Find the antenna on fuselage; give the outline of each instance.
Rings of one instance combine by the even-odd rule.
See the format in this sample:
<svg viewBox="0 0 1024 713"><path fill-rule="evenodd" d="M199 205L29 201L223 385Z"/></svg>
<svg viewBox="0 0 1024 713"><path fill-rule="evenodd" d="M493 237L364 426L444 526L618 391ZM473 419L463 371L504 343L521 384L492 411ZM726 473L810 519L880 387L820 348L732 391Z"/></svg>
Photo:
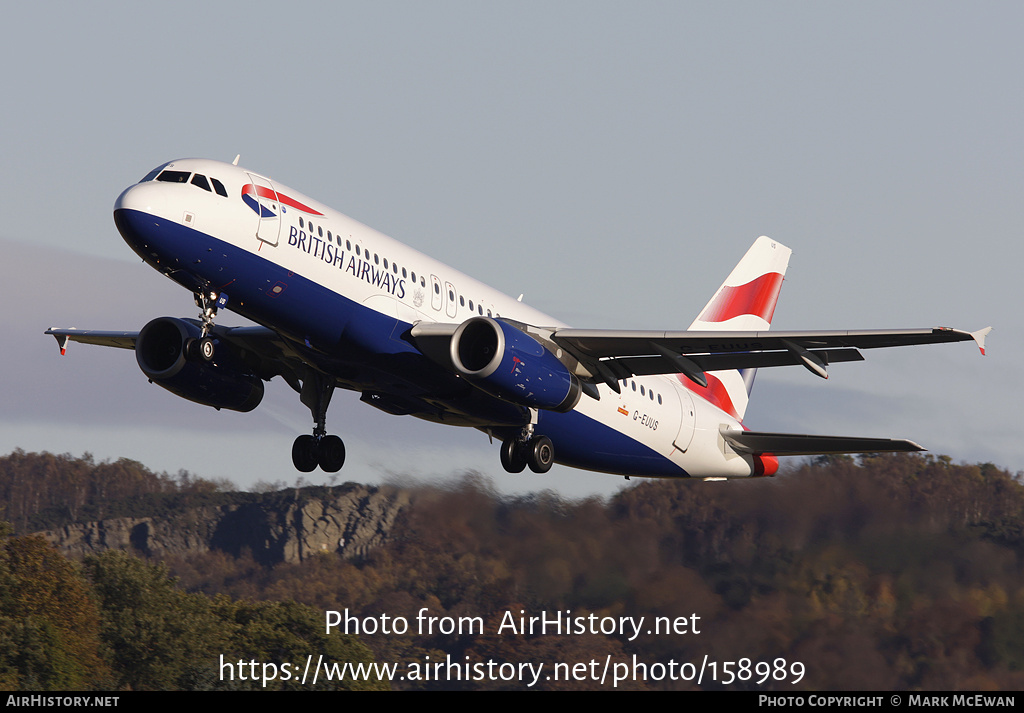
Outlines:
<svg viewBox="0 0 1024 713"><path fill-rule="evenodd" d="M240 159L240 154L238 154L232 162L232 165L237 166Z"/></svg>

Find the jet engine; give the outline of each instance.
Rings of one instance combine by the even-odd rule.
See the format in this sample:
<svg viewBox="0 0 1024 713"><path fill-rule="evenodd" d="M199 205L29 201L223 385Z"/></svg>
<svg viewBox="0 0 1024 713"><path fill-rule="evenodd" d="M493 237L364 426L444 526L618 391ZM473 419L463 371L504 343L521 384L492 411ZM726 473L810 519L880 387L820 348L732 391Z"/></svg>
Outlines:
<svg viewBox="0 0 1024 713"><path fill-rule="evenodd" d="M183 398L219 409L223 408L244 412L252 411L262 400L264 392L263 380L250 371L231 351L228 344L217 339L216 335L212 335L216 358L208 361L201 356L197 347L202 331L197 324L177 318L162 317L150 321L140 332L136 341L135 352L140 368L152 382Z"/></svg>
<svg viewBox="0 0 1024 713"><path fill-rule="evenodd" d="M483 391L507 401L529 407L564 412L572 410L580 399L581 389L579 380L557 357L535 338L503 321L481 316L472 318L459 325L452 335L449 346L451 361L457 372Z"/></svg>

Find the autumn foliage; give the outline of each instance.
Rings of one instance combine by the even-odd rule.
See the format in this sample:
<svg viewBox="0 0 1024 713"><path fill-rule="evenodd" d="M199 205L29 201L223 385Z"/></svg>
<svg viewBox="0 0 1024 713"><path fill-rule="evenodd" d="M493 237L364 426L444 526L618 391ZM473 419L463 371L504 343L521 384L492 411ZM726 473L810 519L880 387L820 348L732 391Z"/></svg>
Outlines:
<svg viewBox="0 0 1024 713"><path fill-rule="evenodd" d="M771 480L720 483L648 480L610 500L566 501L548 492L514 500L498 496L484 479L471 475L449 488L424 488L390 543L358 563L325 556L312 562L263 569L244 557L235 560L218 553L169 563L187 587L251 598L293 598L324 610L352 609L364 616L403 616L411 621L424 606L435 616L476 616L485 620L484 635L364 636L381 661L435 660L449 654L456 660L546 661L637 660L643 662L739 660L802 662L807 673L799 683L769 681L760 689L1002 689L1024 686L1024 579L1022 573L1024 490L1018 477L990 465L955 465L946 458L893 455L861 458L823 458ZM560 611L607 616L700 617L700 634L661 636L498 636L495 629L505 612L535 614ZM631 683L636 687L694 688L693 681ZM544 681L538 687L596 688L593 682ZM419 687L513 687L509 684L455 683ZM736 681L729 688L760 688Z"/></svg>
<svg viewBox="0 0 1024 713"><path fill-rule="evenodd" d="M61 564L32 538L8 538L0 570L0 681L10 685L32 668L14 654L15 640L60 641L69 661L93 660L99 676L116 686L138 688L217 687L194 662L220 647L258 656L309 650L330 652L334 637L313 637L325 610L348 611L360 617L415 620L424 608L433 616L484 622L481 631L362 635L378 662L479 661L654 664L709 661L800 662L806 671L800 680L703 681L699 688L799 690L1011 690L1024 686L1024 488L1019 477L990 464L958 465L943 457L889 455L811 460L773 479L728 482L644 481L609 500L568 501L548 492L517 498L500 497L487 480L471 473L447 487L421 487L385 545L358 561L327 554L296 564L261 565L244 552L236 557L219 551L167 559L159 565L114 552L78 565ZM657 635L500 633L504 617L558 613L686 621L698 630ZM519 688L521 681L394 681L394 688ZM42 588L25 588L20 578L45 577L66 590L74 612L55 610ZM619 688L696 689L696 680L635 679ZM70 664L35 685L75 686L82 673ZM540 680L534 688L601 688L594 680ZM149 642L132 638L139 631L154 632ZM281 632L308 631L292 641Z"/></svg>

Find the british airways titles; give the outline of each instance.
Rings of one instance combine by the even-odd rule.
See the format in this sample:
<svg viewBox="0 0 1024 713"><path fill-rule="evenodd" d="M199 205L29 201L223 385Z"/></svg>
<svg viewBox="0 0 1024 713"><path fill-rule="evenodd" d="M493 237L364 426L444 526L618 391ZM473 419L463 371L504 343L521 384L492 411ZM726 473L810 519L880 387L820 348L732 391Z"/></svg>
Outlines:
<svg viewBox="0 0 1024 713"><path fill-rule="evenodd" d="M291 225L287 244L313 256L377 287L400 299L406 296L406 280L360 257L350 254L346 255L346 251L323 239L307 233Z"/></svg>

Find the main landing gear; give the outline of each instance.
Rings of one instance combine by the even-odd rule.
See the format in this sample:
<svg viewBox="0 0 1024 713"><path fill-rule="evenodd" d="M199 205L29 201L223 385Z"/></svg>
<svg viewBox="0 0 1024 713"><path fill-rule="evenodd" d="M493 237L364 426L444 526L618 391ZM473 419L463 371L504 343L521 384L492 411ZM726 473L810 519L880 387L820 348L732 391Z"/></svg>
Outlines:
<svg viewBox="0 0 1024 713"><path fill-rule="evenodd" d="M333 473L341 469L345 460L345 447L341 437L326 434L326 412L335 387L333 381L321 373L310 370L303 382L299 400L309 407L315 422L313 435L301 435L293 442L292 457L294 467L301 472L311 472L319 466L323 471Z"/></svg>
<svg viewBox="0 0 1024 713"><path fill-rule="evenodd" d="M302 472L311 472L319 466L323 471L333 473L341 469L345 460L345 447L341 438L335 435L328 435L324 434L319 439L314 435L299 435L293 443L292 452L293 467Z"/></svg>
<svg viewBox="0 0 1024 713"><path fill-rule="evenodd" d="M554 445L548 436L534 435L534 424L530 423L518 437L507 440L502 443L500 451L501 464L508 473L521 473L528 465L531 471L539 474L548 472L554 462Z"/></svg>

